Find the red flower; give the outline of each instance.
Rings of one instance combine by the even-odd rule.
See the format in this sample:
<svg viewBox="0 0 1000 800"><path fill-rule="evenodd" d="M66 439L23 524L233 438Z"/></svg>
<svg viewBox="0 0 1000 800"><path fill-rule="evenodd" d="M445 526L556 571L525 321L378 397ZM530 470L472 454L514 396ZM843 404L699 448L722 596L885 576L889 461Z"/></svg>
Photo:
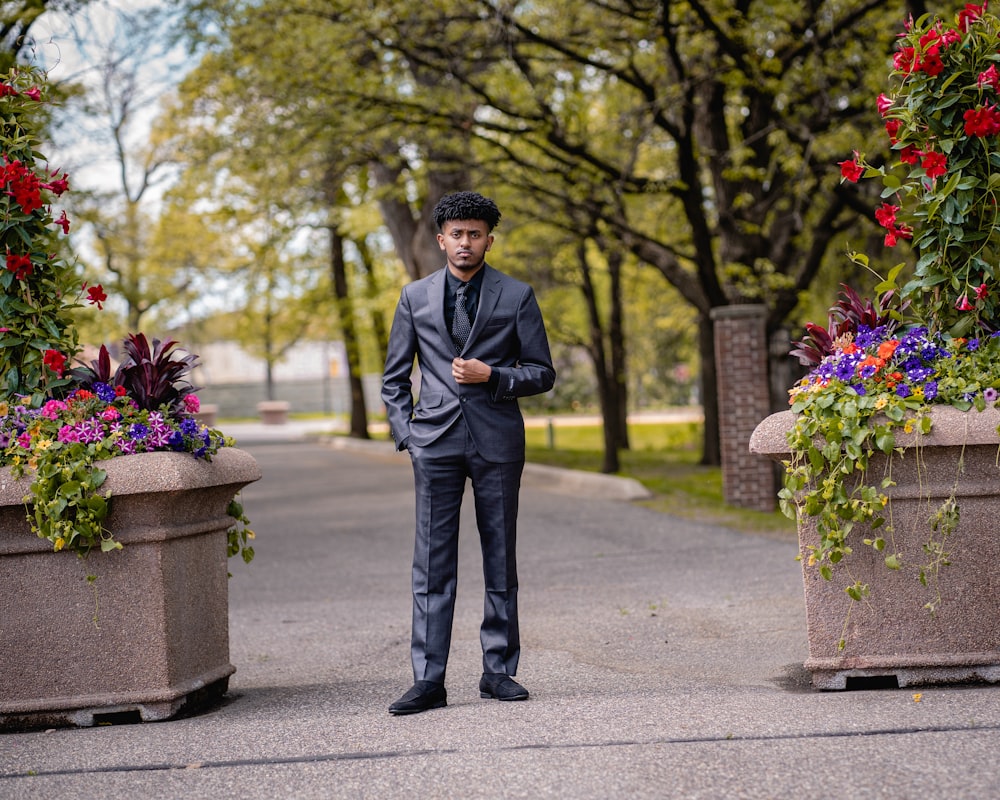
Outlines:
<svg viewBox="0 0 1000 800"><path fill-rule="evenodd" d="M981 7L973 4L966 4L964 10L959 12L957 16L957 27L961 30L968 33L971 24L980 19L988 3L984 1Z"/></svg>
<svg viewBox="0 0 1000 800"><path fill-rule="evenodd" d="M906 145L900 152L900 159L902 163L909 164L916 164L920 162L920 157L924 154L914 145Z"/></svg>
<svg viewBox="0 0 1000 800"><path fill-rule="evenodd" d="M50 189L56 196L60 196L69 189L68 182L68 176L64 173L63 176L46 184L42 184L43 188Z"/></svg>
<svg viewBox="0 0 1000 800"><path fill-rule="evenodd" d="M892 228L895 224L896 218L896 214L900 207L886 203L882 203L881 207L875 210L875 218L880 225L886 228Z"/></svg>
<svg viewBox="0 0 1000 800"><path fill-rule="evenodd" d="M988 287L986 283L982 283L980 286L975 289L976 299L982 300L986 298L989 292Z"/></svg>
<svg viewBox="0 0 1000 800"><path fill-rule="evenodd" d="M70 222L67 217L64 209L59 217L53 222L62 228L64 234L69 234Z"/></svg>
<svg viewBox="0 0 1000 800"><path fill-rule="evenodd" d="M964 114L964 132L968 135L982 137L993 135L1000 133L1000 116L995 105L985 107L981 106L974 109L967 110Z"/></svg>
<svg viewBox="0 0 1000 800"><path fill-rule="evenodd" d="M938 50L938 43L941 37L937 28L930 28L921 36L919 42L920 46L925 52L937 54Z"/></svg>
<svg viewBox="0 0 1000 800"><path fill-rule="evenodd" d="M889 227L884 238L884 245L888 247L894 247L898 242L899 238L912 239L912 229L905 225L897 227Z"/></svg>
<svg viewBox="0 0 1000 800"><path fill-rule="evenodd" d="M41 93L39 87L33 87L23 93L23 94L32 100L37 102L41 101Z"/></svg>
<svg viewBox="0 0 1000 800"><path fill-rule="evenodd" d="M66 356L57 351L52 349L45 350L43 358L43 364L61 378L66 360Z"/></svg>
<svg viewBox="0 0 1000 800"><path fill-rule="evenodd" d="M881 93L876 100L878 111L883 118L893 106L893 100L883 93Z"/></svg>
<svg viewBox="0 0 1000 800"><path fill-rule="evenodd" d="M8 252L6 256L6 269L14 274L17 280L24 280L33 273L33 265L29 255L25 254L13 254Z"/></svg>
<svg viewBox="0 0 1000 800"><path fill-rule="evenodd" d="M102 303L107 300L107 295L105 293L101 284L87 288L85 283L83 287L87 290L88 296L88 302L97 306L99 310L103 309Z"/></svg>
<svg viewBox="0 0 1000 800"><path fill-rule="evenodd" d="M932 179L947 174L947 157L942 153L927 152L923 157L922 166L927 176Z"/></svg>
<svg viewBox="0 0 1000 800"><path fill-rule="evenodd" d="M919 67L924 73L931 77L937 76L943 70L944 65L936 48L933 51L926 53L920 62Z"/></svg>
<svg viewBox="0 0 1000 800"><path fill-rule="evenodd" d="M864 167L857 162L858 155L855 150L854 159L850 160L846 160L838 163L841 168L841 172L842 178L852 182L856 182L860 179L864 172Z"/></svg>
<svg viewBox="0 0 1000 800"><path fill-rule="evenodd" d="M120 397L125 396L127 392L126 388L122 385L115 385L115 391L116 397Z"/></svg>
<svg viewBox="0 0 1000 800"><path fill-rule="evenodd" d="M908 74L912 72L916 65L916 55L914 47L904 47L894 55L893 61L895 70Z"/></svg>
<svg viewBox="0 0 1000 800"><path fill-rule="evenodd" d="M962 294L958 299L955 304L955 309L962 311L969 311L974 310L974 307L969 301L966 294Z"/></svg>
<svg viewBox="0 0 1000 800"><path fill-rule="evenodd" d="M901 121L896 119L888 119L885 124L885 128L889 137L891 144L895 144L898 139L898 132L902 125Z"/></svg>

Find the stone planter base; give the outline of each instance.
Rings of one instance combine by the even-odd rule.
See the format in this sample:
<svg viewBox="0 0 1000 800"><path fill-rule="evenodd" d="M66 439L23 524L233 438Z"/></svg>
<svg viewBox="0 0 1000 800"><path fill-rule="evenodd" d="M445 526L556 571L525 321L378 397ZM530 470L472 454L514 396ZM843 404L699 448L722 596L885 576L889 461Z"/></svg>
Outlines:
<svg viewBox="0 0 1000 800"><path fill-rule="evenodd" d="M245 451L224 447L209 464L186 453L156 453L119 457L101 464L109 473L104 487L113 493L107 527L123 545L122 551L92 552L85 560L67 552L53 553L49 542L30 533L22 500L30 480L12 481L7 470L0 470L0 580L6 600L0 631L0 730L63 725L89 726L105 721L157 721L215 702L227 690L229 677L235 670L228 657L228 565L225 535L233 520L226 514L227 505L241 487L261 477L256 461Z"/></svg>
<svg viewBox="0 0 1000 800"><path fill-rule="evenodd" d="M1000 682L1000 569L1000 541L996 523L1000 517L999 410L962 412L946 406L932 408L932 431L925 436L897 434L896 441L906 451L888 464L883 456L869 461L870 481L880 480L889 468L896 485L889 489L894 533L879 531L887 541L885 553L878 553L860 540L876 535L858 525L851 534L853 552L834 568L833 580L828 581L807 564L808 546L819 541L813 524L807 519L798 527L810 653L804 667L811 672L814 686L821 689L843 689L880 678L893 679L900 686L976 681ZM951 563L928 575L926 587L919 579L920 566L929 560L923 548L932 534L928 519L953 492L961 513L958 527L943 544ZM755 431L750 443L751 450L782 461L791 455L784 435L795 424L792 412L781 412L765 419ZM856 580L871 585L871 596L860 601L850 600L843 588ZM902 570L889 570L883 557L895 552L901 554ZM941 599L933 613L924 606L937 600ZM845 649L837 650L842 637Z"/></svg>

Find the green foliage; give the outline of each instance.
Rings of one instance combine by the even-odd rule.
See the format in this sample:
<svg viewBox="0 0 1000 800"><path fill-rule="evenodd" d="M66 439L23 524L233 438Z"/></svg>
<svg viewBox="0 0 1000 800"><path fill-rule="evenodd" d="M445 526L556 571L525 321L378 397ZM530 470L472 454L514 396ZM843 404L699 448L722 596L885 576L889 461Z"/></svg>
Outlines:
<svg viewBox="0 0 1000 800"><path fill-rule="evenodd" d="M3 158L0 174L4 186L0 196L0 256L7 260L0 274L0 370L3 394L31 396L34 403L39 404L46 393L57 393L69 384L62 367L79 349L71 315L82 289L74 267L61 257L57 234L60 223L53 216L49 201L66 190L66 176L43 168L44 158L37 151L37 126L42 104L43 76L26 67L4 77L0 86L0 148Z"/></svg>
<svg viewBox="0 0 1000 800"><path fill-rule="evenodd" d="M904 287L905 294L914 300L925 323L958 337L980 327L995 331L1000 323L1000 271L1000 217L996 201L1000 180L1000 155L995 138L1000 129L1000 115L995 109L1000 82L997 72L1000 18L970 5L950 23L928 14L909 27L899 40L888 92L880 96L880 105L892 146L892 161L876 167L857 154L854 162L867 178L879 178L883 187L879 221L886 229L886 245L911 236L918 255L915 278Z"/></svg>

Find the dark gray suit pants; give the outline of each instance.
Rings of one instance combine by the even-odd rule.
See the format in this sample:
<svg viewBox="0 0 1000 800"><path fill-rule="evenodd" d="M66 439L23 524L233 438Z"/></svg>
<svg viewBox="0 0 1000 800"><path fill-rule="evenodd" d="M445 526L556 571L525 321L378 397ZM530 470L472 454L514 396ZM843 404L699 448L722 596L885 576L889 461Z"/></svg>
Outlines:
<svg viewBox="0 0 1000 800"><path fill-rule="evenodd" d="M480 457L462 417L443 436L427 447L409 446L415 478L416 532L412 577L413 605L411 655L415 679L444 683L450 646L456 594L460 510L467 479L471 479L483 559L485 586L485 610L480 634L484 672L515 675L520 651L517 605L516 532L519 486L524 462L491 463Z"/></svg>

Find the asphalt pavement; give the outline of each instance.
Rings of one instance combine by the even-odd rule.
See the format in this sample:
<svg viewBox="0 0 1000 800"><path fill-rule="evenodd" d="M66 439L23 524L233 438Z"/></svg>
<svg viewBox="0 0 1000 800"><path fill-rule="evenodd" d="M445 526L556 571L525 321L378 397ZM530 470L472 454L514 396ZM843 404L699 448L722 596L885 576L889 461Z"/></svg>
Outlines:
<svg viewBox="0 0 1000 800"><path fill-rule="evenodd" d="M470 494L463 519L459 591L445 708L407 717L391 717L386 707L409 686L410 561L412 550L412 475L407 457L384 443L329 443L310 425L225 427L261 464L263 479L244 490L243 501L257 534L255 562L232 564L230 615L231 661L238 667L223 704L194 716L165 722L0 734L0 799L119 798L410 798L991 798L1000 796L1000 687L979 685L823 693L812 689L801 665L807 654L801 583L794 542L786 535L753 535L654 512L631 498L636 486L620 480L580 479L551 470L527 470L522 491L519 554L522 655L518 679L532 692L529 702L505 703L479 698L482 579Z"/></svg>

